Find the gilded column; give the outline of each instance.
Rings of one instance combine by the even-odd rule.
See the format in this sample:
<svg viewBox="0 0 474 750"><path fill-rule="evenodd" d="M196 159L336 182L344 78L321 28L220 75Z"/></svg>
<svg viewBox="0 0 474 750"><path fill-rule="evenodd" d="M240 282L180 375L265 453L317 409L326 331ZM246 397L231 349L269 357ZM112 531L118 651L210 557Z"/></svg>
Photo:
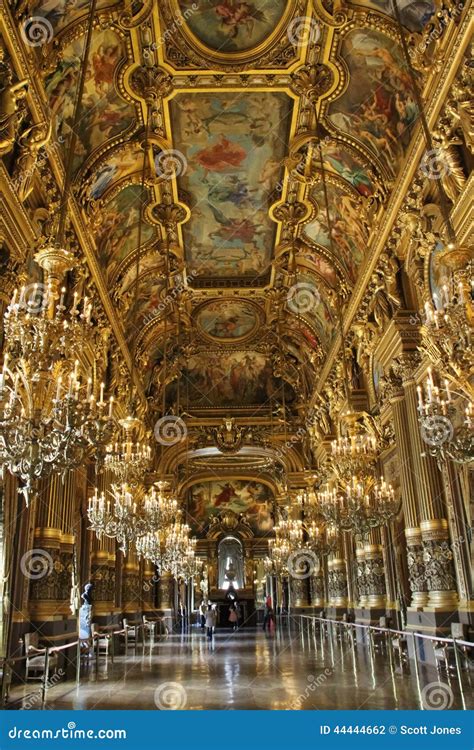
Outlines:
<svg viewBox="0 0 474 750"><path fill-rule="evenodd" d="M53 621L72 614L71 607L71 597L73 581L75 535L71 533L74 529L75 493L75 472L69 472L64 479L57 475L41 481L37 502L33 547L23 558L25 576L30 579L29 596L29 611L31 620Z"/></svg>
<svg viewBox="0 0 474 750"><path fill-rule="evenodd" d="M367 579L366 576L365 553L363 546L360 543L356 548L356 559L355 563L356 569L356 577L358 597L357 607L364 609L368 606Z"/></svg>
<svg viewBox="0 0 474 750"><path fill-rule="evenodd" d="M457 607L458 598L452 552L450 547L448 523L446 518L443 486L439 470L434 458L426 454L426 446L422 439L418 421L416 385L413 374L413 360L409 360L403 368L405 394L411 450L418 501L425 577L429 594L428 607L433 609L452 610Z"/></svg>
<svg viewBox="0 0 474 750"><path fill-rule="evenodd" d="M408 419L402 380L398 373L392 371L386 381L386 393L390 403L399 462L402 505L405 525L405 535L407 547L407 558L410 592L411 590L411 607L415 609L425 606L428 602L428 588L425 573L421 532L419 524L419 512L417 504L417 492L409 433L410 428Z"/></svg>
<svg viewBox="0 0 474 750"><path fill-rule="evenodd" d="M160 576L158 588L158 597L159 609L164 610L172 610L174 606L174 581L170 573L165 573Z"/></svg>
<svg viewBox="0 0 474 750"><path fill-rule="evenodd" d="M156 608L155 603L155 596L157 580L158 580L155 571L155 567L153 563L147 560L144 564L143 569L143 613L149 613L154 612Z"/></svg>
<svg viewBox="0 0 474 750"><path fill-rule="evenodd" d="M323 570L321 569L309 578L309 595L310 605L313 607L318 607L322 608L325 606L324 587L324 579Z"/></svg>
<svg viewBox="0 0 474 750"><path fill-rule="evenodd" d="M122 612L129 617L132 615L137 615L141 609L141 598L140 573L139 562L134 549L130 547L126 556L123 556L122 577Z"/></svg>
<svg viewBox="0 0 474 750"><path fill-rule="evenodd" d="M94 585L93 595L94 615L107 618L112 616L115 608L115 540L104 536L99 538L93 533L91 549L91 580ZM110 471L105 471L97 477L97 488L99 493L108 493L111 481Z"/></svg>
<svg viewBox="0 0 474 750"><path fill-rule="evenodd" d="M344 557L344 542L342 536L342 532L339 535L337 549L328 561L328 600L329 606L336 608L346 608L348 604L348 590L346 564Z"/></svg>
<svg viewBox="0 0 474 750"><path fill-rule="evenodd" d="M294 575L289 575L289 584L291 588L290 594L291 598L291 607L299 608L308 606L308 578L300 578Z"/></svg>
<svg viewBox="0 0 474 750"><path fill-rule="evenodd" d="M364 545L365 575L367 602L367 607L375 609L385 609L386 605L386 591L385 574L380 529L375 529L370 532L368 541Z"/></svg>

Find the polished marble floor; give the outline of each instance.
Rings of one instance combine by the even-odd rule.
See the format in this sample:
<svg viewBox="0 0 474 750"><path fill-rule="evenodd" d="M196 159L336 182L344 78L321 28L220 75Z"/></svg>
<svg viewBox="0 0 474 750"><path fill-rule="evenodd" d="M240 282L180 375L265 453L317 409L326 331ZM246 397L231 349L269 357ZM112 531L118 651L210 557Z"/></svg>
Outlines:
<svg viewBox="0 0 474 750"><path fill-rule="evenodd" d="M419 709L422 690L439 688L451 708L462 708L461 697L455 674L437 673L435 669L420 666L419 687L413 669L389 659L386 654L374 652L372 658L366 648L351 645L349 641L329 640L313 632L302 632L297 628L284 628L271 635L255 629L217 632L211 643L199 628L137 647L129 647L128 656L116 655L113 663L101 656L98 667L93 659L83 669L79 688L73 681L59 683L48 688L46 708L55 709L304 709ZM41 708L38 685L31 683L25 686L14 686L10 695L10 708ZM473 695L466 676L465 693Z"/></svg>

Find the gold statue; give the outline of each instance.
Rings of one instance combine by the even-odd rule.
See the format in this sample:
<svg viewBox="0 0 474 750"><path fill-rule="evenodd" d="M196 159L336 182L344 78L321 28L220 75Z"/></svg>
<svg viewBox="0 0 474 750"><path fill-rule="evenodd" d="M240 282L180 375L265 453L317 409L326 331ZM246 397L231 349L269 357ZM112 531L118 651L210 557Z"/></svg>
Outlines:
<svg viewBox="0 0 474 750"><path fill-rule="evenodd" d="M3 156L12 151L16 139L18 127L23 115L20 106L20 102L25 98L27 91L28 81L25 79L12 84L12 72L8 64L4 61L2 52L0 54L0 79L4 78L4 84L0 94L0 156Z"/></svg>

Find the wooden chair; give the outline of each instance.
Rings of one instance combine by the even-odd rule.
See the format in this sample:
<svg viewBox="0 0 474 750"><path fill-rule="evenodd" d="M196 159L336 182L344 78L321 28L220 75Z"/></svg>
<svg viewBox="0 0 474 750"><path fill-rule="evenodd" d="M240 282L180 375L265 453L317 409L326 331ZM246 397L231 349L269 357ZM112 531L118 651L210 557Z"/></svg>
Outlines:
<svg viewBox="0 0 474 750"><path fill-rule="evenodd" d="M111 637L111 635L106 633L100 633L98 625L95 623L91 623L91 629L94 647L96 649L96 653L100 654L101 653L105 654L106 658L108 657L109 653L109 648Z"/></svg>
<svg viewBox="0 0 474 750"><path fill-rule="evenodd" d="M41 679L44 675L46 663L46 648L39 648L39 638L37 633L26 633L24 637L25 653L27 657L26 662L26 670L25 679ZM57 668L58 660L58 653L52 653L49 659L49 669L50 675ZM29 676L31 671L34 676Z"/></svg>

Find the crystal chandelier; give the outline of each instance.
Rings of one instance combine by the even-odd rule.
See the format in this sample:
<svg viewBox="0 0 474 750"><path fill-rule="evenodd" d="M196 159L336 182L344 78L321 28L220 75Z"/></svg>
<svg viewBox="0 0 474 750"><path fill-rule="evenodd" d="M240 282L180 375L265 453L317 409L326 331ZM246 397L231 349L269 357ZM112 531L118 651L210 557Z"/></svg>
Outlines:
<svg viewBox="0 0 474 750"><path fill-rule="evenodd" d="M158 530L170 526L176 518L178 514L178 502L170 493L169 483L162 481L158 481L145 496L143 507L144 516L146 519L149 530Z"/></svg>
<svg viewBox="0 0 474 750"><path fill-rule="evenodd" d="M118 422L124 433L124 440L107 446L105 458L105 468L110 470L116 477L119 483L134 486L140 485L146 472L149 468L151 459L151 449L148 444L135 439L134 432L144 428L142 420L130 415Z"/></svg>
<svg viewBox="0 0 474 750"><path fill-rule="evenodd" d="M144 499L145 491L143 480L146 472L149 468L151 457L151 447L135 439L134 432L143 426L141 420L130 416L118 422L125 433L124 440L107 446L104 461L105 469L110 471L118 481L112 483L109 491L110 499L106 500L104 494L98 495L97 489L89 504L88 514L92 529L99 536L104 535L116 539L122 551L126 554L130 545L138 539L154 529L159 522L159 505L156 490L153 488L150 494Z"/></svg>
<svg viewBox="0 0 474 750"><path fill-rule="evenodd" d="M188 540L188 544L181 568L181 578L186 581L192 578L196 578L200 576L203 568L203 561L196 556L196 547L197 539L192 538Z"/></svg>
<svg viewBox="0 0 474 750"><path fill-rule="evenodd" d="M96 534L99 539L103 536L116 539L121 551L126 554L131 543L146 533L146 522L132 493L126 484L111 486L111 499L106 500L105 493L99 494L96 488L94 496L89 499L88 510L88 517L91 524L91 528Z"/></svg>
<svg viewBox="0 0 474 750"><path fill-rule="evenodd" d="M444 380L444 386L436 385L430 367L423 388L418 385L418 410L420 430L423 439L426 444L428 453L436 458L439 464L448 460L461 464L470 464L474 458L474 408L472 399L468 399L465 394L453 390L448 379Z"/></svg>
<svg viewBox="0 0 474 750"><path fill-rule="evenodd" d="M171 525L147 532L136 539L136 546L138 556L151 561L157 568L159 575L168 572L176 579L186 576L186 567L189 561L190 541L189 537L190 527L177 519Z"/></svg>
<svg viewBox="0 0 474 750"><path fill-rule="evenodd" d="M77 293L69 310L65 304L65 288L59 293L55 279L51 277L47 285L34 284L15 291L5 314L5 343L3 368L0 374L0 464L20 479L23 485L20 489L27 501L36 488L39 478L54 473L64 473L78 466L92 447L100 448L101 440L109 439L113 429L112 398L107 412L102 389L99 403L94 400L92 379L81 380L79 359L92 339L91 305L86 296L80 305ZM71 254L54 247L49 251L44 247L40 259L57 272L71 267Z"/></svg>
<svg viewBox="0 0 474 750"><path fill-rule="evenodd" d="M328 486L319 493L319 500L322 514L329 524L339 530L352 533L361 540L366 540L371 530L387 524L397 515L398 507L392 486L386 483L384 479L378 480L366 478L365 483L358 481L356 477L352 477L351 481L344 485L339 484L331 488Z"/></svg>
<svg viewBox="0 0 474 750"><path fill-rule="evenodd" d="M472 254L468 249L456 247L450 244L447 250L438 255L437 260L451 272L448 282L444 284L435 300L435 305L430 301L425 302L425 314L421 332L422 339L421 350L428 355L436 368L458 381L468 380L474 369L474 353L472 345L474 321L474 312L472 298L474 283L472 276Z"/></svg>

